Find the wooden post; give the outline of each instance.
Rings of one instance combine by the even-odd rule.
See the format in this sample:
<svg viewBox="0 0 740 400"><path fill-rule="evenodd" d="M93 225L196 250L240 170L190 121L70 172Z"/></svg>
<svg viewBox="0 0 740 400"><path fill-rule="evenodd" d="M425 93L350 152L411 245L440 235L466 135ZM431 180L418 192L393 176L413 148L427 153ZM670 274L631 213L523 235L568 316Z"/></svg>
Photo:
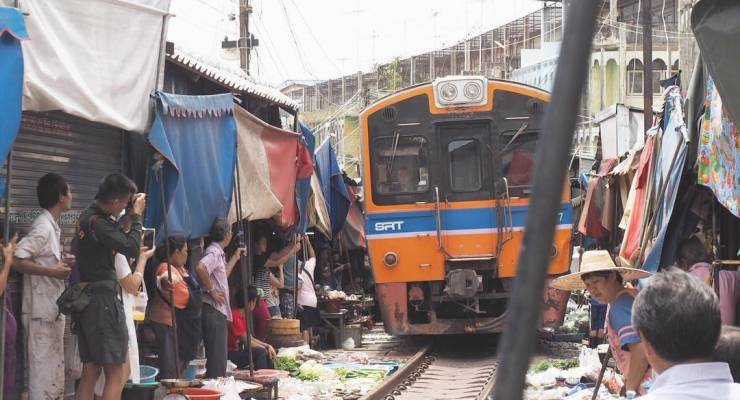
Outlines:
<svg viewBox="0 0 740 400"><path fill-rule="evenodd" d="M240 21L239 26L239 40L236 42L239 49L240 57L240 66L249 76L250 54L251 46L248 44L250 36L249 29L249 15L251 12L251 7L249 4L249 0L240 0L239 5L239 17Z"/></svg>

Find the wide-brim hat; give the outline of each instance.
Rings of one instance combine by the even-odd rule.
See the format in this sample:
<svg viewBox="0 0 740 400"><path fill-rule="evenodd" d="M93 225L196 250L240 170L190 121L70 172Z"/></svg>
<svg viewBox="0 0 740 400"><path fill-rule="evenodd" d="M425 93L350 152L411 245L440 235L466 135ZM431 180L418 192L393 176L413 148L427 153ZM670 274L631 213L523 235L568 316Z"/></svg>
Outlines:
<svg viewBox="0 0 740 400"><path fill-rule="evenodd" d="M559 277L553 280L550 285L557 289L569 291L576 290L585 290L586 286L582 279L582 275L589 273L601 271L614 271L619 273L625 282L646 278L651 275L649 272L635 268L621 267L617 267L608 252L603 250L595 250L591 251L587 251L583 253L579 272L573 273Z"/></svg>

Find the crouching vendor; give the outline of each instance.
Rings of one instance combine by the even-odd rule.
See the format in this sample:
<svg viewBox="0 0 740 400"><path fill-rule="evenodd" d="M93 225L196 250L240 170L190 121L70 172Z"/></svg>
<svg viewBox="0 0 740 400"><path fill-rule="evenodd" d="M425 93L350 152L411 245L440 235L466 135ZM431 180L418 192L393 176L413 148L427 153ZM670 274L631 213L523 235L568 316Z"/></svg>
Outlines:
<svg viewBox="0 0 740 400"><path fill-rule="evenodd" d="M632 306L637 291L625 283L650 276L648 272L633 268L617 267L607 251L588 251L584 253L580 272L569 274L558 278L552 281L551 285L558 289L570 291L577 290L588 290L593 297L602 304L608 304L606 324L608 341L614 358L619 369L625 378L625 383L622 389L622 395L629 391L644 395L647 391L641 384L651 378L652 374L642 348L641 338L631 324Z"/></svg>

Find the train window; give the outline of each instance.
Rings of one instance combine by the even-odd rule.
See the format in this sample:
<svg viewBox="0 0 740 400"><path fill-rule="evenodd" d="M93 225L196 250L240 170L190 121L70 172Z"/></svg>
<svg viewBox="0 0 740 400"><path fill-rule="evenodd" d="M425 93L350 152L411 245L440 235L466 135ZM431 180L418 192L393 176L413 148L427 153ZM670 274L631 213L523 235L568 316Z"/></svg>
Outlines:
<svg viewBox="0 0 740 400"><path fill-rule="evenodd" d="M448 145L449 172L450 186L453 191L460 192L471 192L480 190L482 186L481 169L481 159L480 143L476 140L468 139L450 141Z"/></svg>
<svg viewBox="0 0 740 400"><path fill-rule="evenodd" d="M391 138L383 138L375 141L375 150L376 160L374 164L375 173L374 181L377 192L381 194L409 194L427 192L429 188L428 141L422 136L407 136L397 135Z"/></svg>
<svg viewBox="0 0 740 400"><path fill-rule="evenodd" d="M503 174L507 179L510 190L510 194L515 197L526 197L530 194L534 176L534 163L535 149L538 136L537 132L524 132L524 134L509 143L501 155L501 158ZM511 137L506 135L501 138L506 142L510 141Z"/></svg>

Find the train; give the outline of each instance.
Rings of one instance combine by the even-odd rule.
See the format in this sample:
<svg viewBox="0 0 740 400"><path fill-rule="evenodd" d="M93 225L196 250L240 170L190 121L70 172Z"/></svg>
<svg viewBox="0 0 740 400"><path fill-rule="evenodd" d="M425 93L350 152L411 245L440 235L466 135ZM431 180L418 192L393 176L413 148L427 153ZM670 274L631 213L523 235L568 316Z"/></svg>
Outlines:
<svg viewBox="0 0 740 400"><path fill-rule="evenodd" d="M551 96L546 91L520 83L477 76L450 76L406 88L378 100L360 112L362 174L368 255L375 282L375 296L386 331L395 335L432 335L494 333L504 329L510 295L524 236L523 232L533 185L536 143L544 131L544 115ZM568 272L571 264L573 215L568 182L564 182L559 215L548 270L550 278ZM550 324L562 323L568 294L549 291L543 294L545 314L543 321Z"/></svg>

